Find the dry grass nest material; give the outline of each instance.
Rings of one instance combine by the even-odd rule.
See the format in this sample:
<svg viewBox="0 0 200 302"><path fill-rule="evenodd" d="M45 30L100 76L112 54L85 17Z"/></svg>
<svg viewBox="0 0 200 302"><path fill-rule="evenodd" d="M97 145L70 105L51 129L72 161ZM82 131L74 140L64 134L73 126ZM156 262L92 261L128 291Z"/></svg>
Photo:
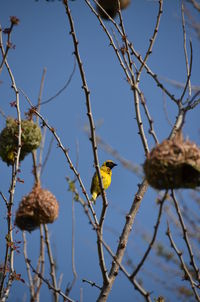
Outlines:
<svg viewBox="0 0 200 302"><path fill-rule="evenodd" d="M8 165L12 165L14 163L15 155L18 149L18 135L19 131L18 127L18 121L9 116L6 121L6 127L1 131L0 136L0 156ZM21 141L22 147L21 145L20 161L22 161L25 157L28 154L39 147L41 142L42 136L41 129L37 124L30 120L21 120Z"/></svg>
<svg viewBox="0 0 200 302"><path fill-rule="evenodd" d="M42 224L53 223L58 216L59 210L59 206L58 202L53 194L49 191L41 188L40 184L35 184L32 190L28 195L24 196L21 202L20 202L18 210L17 210L15 222L18 227L22 230L32 231L37 228Z"/></svg>
<svg viewBox="0 0 200 302"><path fill-rule="evenodd" d="M165 140L154 148L151 151L148 155L146 160L144 164L144 170L146 177L148 181L151 186L157 189L167 189L190 188L194 188L200 185L200 149L195 143L188 140L183 140L182 134L177 134L174 139L170 140Z"/></svg>

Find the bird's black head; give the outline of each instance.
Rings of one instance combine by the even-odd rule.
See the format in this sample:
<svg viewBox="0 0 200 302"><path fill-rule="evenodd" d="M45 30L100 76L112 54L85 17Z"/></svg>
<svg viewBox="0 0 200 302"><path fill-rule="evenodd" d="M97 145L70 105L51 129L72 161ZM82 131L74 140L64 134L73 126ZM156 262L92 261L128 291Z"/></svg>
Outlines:
<svg viewBox="0 0 200 302"><path fill-rule="evenodd" d="M104 165L109 168L111 169L116 166L118 165L116 164L112 161L111 160L107 160L103 165Z"/></svg>

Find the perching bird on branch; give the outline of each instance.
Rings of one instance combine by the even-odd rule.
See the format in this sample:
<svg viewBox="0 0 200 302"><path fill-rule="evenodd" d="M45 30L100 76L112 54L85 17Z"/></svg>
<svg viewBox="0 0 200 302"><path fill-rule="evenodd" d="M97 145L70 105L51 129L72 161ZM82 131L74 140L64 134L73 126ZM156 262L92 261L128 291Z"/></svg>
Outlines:
<svg viewBox="0 0 200 302"><path fill-rule="evenodd" d="M103 164L100 168L100 170L102 181L103 186L105 190L107 190L111 183L112 173L112 168L118 165L113 162L114 161L108 160L107 161L103 163ZM91 187L90 192L91 190L92 197L91 201L95 204L97 197L101 194L101 190L97 173L95 171L95 173L92 179Z"/></svg>

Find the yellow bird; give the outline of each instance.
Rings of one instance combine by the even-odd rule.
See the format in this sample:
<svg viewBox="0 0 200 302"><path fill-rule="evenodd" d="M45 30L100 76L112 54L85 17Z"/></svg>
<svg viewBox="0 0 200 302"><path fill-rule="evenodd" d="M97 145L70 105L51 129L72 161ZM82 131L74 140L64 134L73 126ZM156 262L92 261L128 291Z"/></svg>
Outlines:
<svg viewBox="0 0 200 302"><path fill-rule="evenodd" d="M105 190L107 190L111 183L112 172L112 168L118 165L113 162L114 161L108 160L107 161L103 163L103 164L100 168L100 170L103 186ZM92 197L91 201L95 203L97 198L101 193L100 185L99 183L99 179L97 174L96 171L92 179L91 187L90 191L92 195Z"/></svg>

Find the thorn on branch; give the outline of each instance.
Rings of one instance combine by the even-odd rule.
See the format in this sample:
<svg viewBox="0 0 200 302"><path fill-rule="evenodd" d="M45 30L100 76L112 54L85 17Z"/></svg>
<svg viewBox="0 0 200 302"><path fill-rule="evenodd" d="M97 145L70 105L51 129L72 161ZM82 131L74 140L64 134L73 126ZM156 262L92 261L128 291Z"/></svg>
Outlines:
<svg viewBox="0 0 200 302"><path fill-rule="evenodd" d="M91 285L93 287L95 287L99 289L100 290L103 288L101 287L94 282L92 281L90 281L86 279L82 279L83 284L84 283L87 283Z"/></svg>

